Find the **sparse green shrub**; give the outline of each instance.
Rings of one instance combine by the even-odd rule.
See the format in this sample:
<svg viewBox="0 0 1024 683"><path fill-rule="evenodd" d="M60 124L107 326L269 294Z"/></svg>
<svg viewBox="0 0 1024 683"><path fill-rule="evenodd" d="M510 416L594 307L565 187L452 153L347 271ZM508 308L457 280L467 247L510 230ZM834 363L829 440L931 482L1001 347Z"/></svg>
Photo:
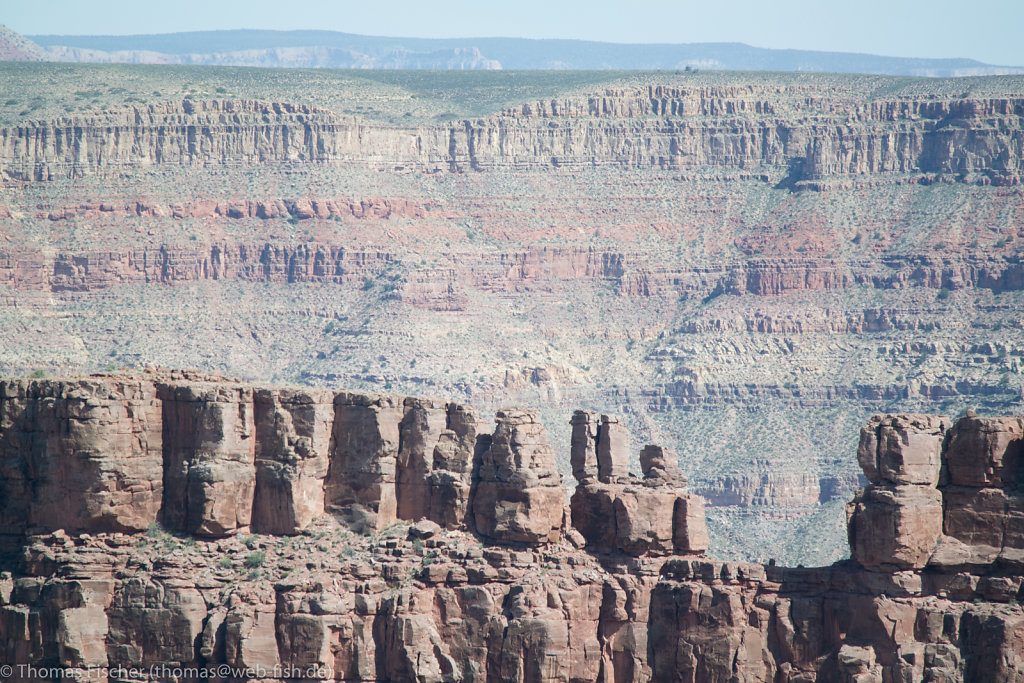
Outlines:
<svg viewBox="0 0 1024 683"><path fill-rule="evenodd" d="M231 568L233 564L232 560L228 557L225 557L218 561L217 566L219 568L226 569Z"/></svg>
<svg viewBox="0 0 1024 683"><path fill-rule="evenodd" d="M147 528L146 535L151 538L163 538L169 535L169 534L162 526L159 522L152 522Z"/></svg>
<svg viewBox="0 0 1024 683"><path fill-rule="evenodd" d="M245 566L251 569L257 568L262 566L266 558L266 555L264 551L256 551L247 555L245 559Z"/></svg>

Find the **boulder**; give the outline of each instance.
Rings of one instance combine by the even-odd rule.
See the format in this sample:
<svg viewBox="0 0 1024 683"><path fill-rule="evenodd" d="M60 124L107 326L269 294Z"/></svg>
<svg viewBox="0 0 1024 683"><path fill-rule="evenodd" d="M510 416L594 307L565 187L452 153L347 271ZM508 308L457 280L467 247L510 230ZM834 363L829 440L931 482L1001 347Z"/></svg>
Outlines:
<svg viewBox="0 0 1024 683"><path fill-rule="evenodd" d="M655 445L645 445L640 454L640 464L645 486L668 486L685 487L687 483L686 477L682 475L678 465L678 456L674 450Z"/></svg>
<svg viewBox="0 0 1024 683"><path fill-rule="evenodd" d="M1024 417L965 417L956 421L951 431L949 444L946 451L946 464L951 484L981 488L1013 488L1024 483Z"/></svg>

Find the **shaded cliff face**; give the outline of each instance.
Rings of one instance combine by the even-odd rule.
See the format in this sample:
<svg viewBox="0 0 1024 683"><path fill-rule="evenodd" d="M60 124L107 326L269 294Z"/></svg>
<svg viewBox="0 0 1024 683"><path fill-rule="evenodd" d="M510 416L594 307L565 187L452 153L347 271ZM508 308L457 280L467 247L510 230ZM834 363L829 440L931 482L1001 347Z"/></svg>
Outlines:
<svg viewBox="0 0 1024 683"><path fill-rule="evenodd" d="M550 423L558 470L568 477L570 430L558 416L578 406L629 416L632 437L673 446L684 474L708 500L709 531L723 557L768 560L764 547L797 565L837 559L846 553L842 504L859 484L859 473L845 454L858 425L879 409L958 413L971 406L1004 413L1021 407L1024 283L1020 254L1024 191L1019 184L1020 79L926 80L857 77L715 74L512 76L489 90L490 76L393 76L386 87L349 74L51 66L45 75L56 85L45 97L31 93L32 72L8 66L15 105L2 104L0 239L0 371L17 374L153 366L187 367L364 390L442 393L488 412L513 402L538 411ZM265 473L281 466L256 455L237 467ZM301 495L298 480L275 495Z"/></svg>
<svg viewBox="0 0 1024 683"><path fill-rule="evenodd" d="M187 668L218 679L596 681L1022 680L1018 650L1024 638L1021 467L1022 417L878 415L861 431L858 461L870 484L849 505L853 559L823 568L796 569L708 559L702 500L690 492L670 450L648 444L638 453L643 476L632 475L626 425L616 416L581 410L572 415L571 461L578 481L569 506L542 423L528 410L499 411L492 435L465 405L412 397L249 385L197 373L3 382L0 397L0 464L4 469L4 519L27 508L29 527L4 526L9 552L0 555L0 646L12 680L57 680L65 672L177 680ZM140 462L155 464L162 497L137 492Z"/></svg>

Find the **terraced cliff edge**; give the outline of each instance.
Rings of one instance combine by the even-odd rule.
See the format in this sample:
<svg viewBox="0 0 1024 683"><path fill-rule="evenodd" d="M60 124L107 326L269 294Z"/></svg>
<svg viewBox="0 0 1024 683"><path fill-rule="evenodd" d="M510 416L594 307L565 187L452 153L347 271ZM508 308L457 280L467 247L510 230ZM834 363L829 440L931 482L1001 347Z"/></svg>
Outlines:
<svg viewBox="0 0 1024 683"><path fill-rule="evenodd" d="M55 680L73 672L108 680L181 680L197 674L225 681L250 678L380 681L1024 681L1024 586L1024 417L879 415L862 428L858 460L869 483L847 507L852 559L821 569L715 561L708 553L703 499L689 492L672 450L647 444L639 453L642 477L629 473L629 431L618 417L580 409L571 416L570 464L577 484L570 499L537 413L500 409L492 430L471 406L429 399L311 388L253 385L195 372L163 372L0 382L0 524L5 551L0 579L0 655L8 681Z"/></svg>
<svg viewBox="0 0 1024 683"><path fill-rule="evenodd" d="M0 177L13 181L41 181L164 165L219 166L300 163L339 164L354 163L379 168L411 167L431 171L452 171L607 166L710 171L720 169L770 175L780 182L816 188L847 178L912 176L925 183L943 179L999 185L1018 185L1024 168L1020 151L1024 145L1024 99L1017 97L990 98L864 100L833 89L798 85L767 87L753 85L706 87L654 86L610 89L584 97L526 103L487 118L413 127L389 126L305 105L248 100L186 99L47 121L30 121L0 130Z"/></svg>

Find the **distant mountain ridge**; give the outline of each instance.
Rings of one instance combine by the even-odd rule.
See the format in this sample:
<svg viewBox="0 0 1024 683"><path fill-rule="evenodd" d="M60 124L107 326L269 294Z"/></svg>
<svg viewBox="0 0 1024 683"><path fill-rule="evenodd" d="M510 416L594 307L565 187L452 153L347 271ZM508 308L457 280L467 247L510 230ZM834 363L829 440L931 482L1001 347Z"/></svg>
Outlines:
<svg viewBox="0 0 1024 683"><path fill-rule="evenodd" d="M226 30L126 36L29 36L51 60L79 62L197 64L278 67L413 69L507 69L526 70L549 69L599 70L609 69L668 70L689 68L723 70L796 71L928 76L974 76L1024 73L1023 67L991 65L970 59L934 59L890 57L866 54L756 48L742 43L626 44L550 39L492 38L435 39L378 37L319 30L285 31L257 30Z"/></svg>
<svg viewBox="0 0 1024 683"><path fill-rule="evenodd" d="M0 24L0 61L42 61L48 58L47 52L36 43Z"/></svg>

